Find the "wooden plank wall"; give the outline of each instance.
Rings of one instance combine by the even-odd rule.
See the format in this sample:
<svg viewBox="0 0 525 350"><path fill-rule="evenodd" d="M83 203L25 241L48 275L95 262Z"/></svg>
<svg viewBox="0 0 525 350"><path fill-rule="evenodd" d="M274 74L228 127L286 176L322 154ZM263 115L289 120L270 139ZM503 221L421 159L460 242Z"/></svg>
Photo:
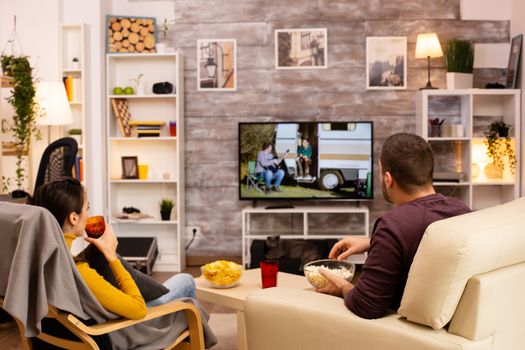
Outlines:
<svg viewBox="0 0 525 350"><path fill-rule="evenodd" d="M469 39L477 43L509 42L509 23L505 21L460 21L460 0L249 0L235 1L213 0L175 0L175 23L169 31L170 45L180 50L185 57L186 113L186 212L187 226L200 226L202 232L187 255L239 255L241 250L241 209L251 203L238 201L238 166L237 123L241 121L322 120L372 120L374 124L374 159L378 159L382 142L390 134L403 131L413 132L415 128L415 91L426 83L426 60L415 59L414 55L417 33L437 31L442 43L453 38ZM367 36L406 36L408 40L408 89L404 91L365 91L365 41ZM328 28L328 70L278 71L274 70L274 28ZM207 38L236 38L238 45L238 92L198 92L196 88L196 40ZM375 200L367 204L371 211L371 223L388 208L383 199L378 179L378 168L375 164ZM475 85L480 88L488 81L503 81L504 71L496 69L475 70ZM445 88L444 59L434 59L432 63L432 79L434 86Z"/></svg>

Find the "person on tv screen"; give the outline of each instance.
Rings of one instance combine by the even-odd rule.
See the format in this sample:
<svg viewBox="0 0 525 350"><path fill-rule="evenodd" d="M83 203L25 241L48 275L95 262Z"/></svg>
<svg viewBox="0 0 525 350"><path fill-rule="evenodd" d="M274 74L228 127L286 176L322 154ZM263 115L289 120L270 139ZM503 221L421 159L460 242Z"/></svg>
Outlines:
<svg viewBox="0 0 525 350"><path fill-rule="evenodd" d="M380 318L390 310L398 310L407 280L409 270L425 230L432 222L470 212L468 206L461 201L435 192L432 184L434 163L431 147L425 140L415 134L399 133L388 137L382 147L379 164L381 185L384 199L395 206L376 221L371 238L366 237L348 236L334 245L329 254L329 258L342 260L353 254L368 252L368 256L362 268L362 272L355 286L343 279L325 270L321 270L321 274L327 278L329 282L327 286L316 291L342 297L347 308L357 315L367 319Z"/></svg>
<svg viewBox="0 0 525 350"><path fill-rule="evenodd" d="M272 152L274 146L270 143L264 143L262 151L258 152L256 166L256 172L255 170L257 176L262 176L265 182L265 193L270 194L272 190L276 192L282 192L280 185L284 177L285 173L282 169L278 168L284 157L275 158ZM271 182L274 181L274 185L272 187Z"/></svg>
<svg viewBox="0 0 525 350"><path fill-rule="evenodd" d="M312 155L312 147L309 141L303 137L301 145L298 146L297 151L298 156L297 156L296 160L298 172L298 179L302 179L304 175L304 179L309 180L311 179L310 172L311 161Z"/></svg>

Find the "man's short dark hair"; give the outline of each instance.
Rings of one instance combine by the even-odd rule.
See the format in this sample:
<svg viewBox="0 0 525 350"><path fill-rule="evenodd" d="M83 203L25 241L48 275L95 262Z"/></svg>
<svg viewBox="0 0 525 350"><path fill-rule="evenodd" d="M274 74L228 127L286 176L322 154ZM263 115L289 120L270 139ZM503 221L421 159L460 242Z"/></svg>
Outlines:
<svg viewBox="0 0 525 350"><path fill-rule="evenodd" d="M388 137L382 147L380 159L383 173L388 171L392 176L398 185L407 193L412 193L419 187L425 185L432 184L433 177L434 163L432 150L429 144L421 137L413 134L405 133L398 133Z"/></svg>
<svg viewBox="0 0 525 350"><path fill-rule="evenodd" d="M261 149L266 150L269 146L273 146L273 144L269 142L265 142L264 144L263 142L263 148Z"/></svg>

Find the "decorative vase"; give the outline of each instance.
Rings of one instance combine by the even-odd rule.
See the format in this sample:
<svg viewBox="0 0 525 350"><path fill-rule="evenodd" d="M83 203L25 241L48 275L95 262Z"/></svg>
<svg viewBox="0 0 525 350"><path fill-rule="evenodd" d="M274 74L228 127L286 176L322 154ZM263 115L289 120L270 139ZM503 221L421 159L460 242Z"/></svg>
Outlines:
<svg viewBox="0 0 525 350"><path fill-rule="evenodd" d="M453 72L451 73L447 72L446 76L447 82L447 89L451 90L456 89L469 89L473 87L473 74L467 73L457 73Z"/></svg>
<svg viewBox="0 0 525 350"><path fill-rule="evenodd" d="M164 43L158 43L155 45L157 53L165 53L166 51L167 45Z"/></svg>
<svg viewBox="0 0 525 350"><path fill-rule="evenodd" d="M161 211L161 219L164 221L169 221L170 219L171 214L171 210L167 211L169 210L163 210L165 211Z"/></svg>

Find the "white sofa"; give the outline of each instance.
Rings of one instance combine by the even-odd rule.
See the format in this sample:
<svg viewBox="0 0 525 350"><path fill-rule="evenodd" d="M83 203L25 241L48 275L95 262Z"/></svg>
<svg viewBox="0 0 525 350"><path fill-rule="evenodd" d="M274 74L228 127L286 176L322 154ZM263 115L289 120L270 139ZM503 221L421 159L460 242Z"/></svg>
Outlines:
<svg viewBox="0 0 525 350"><path fill-rule="evenodd" d="M524 350L525 343L525 197L506 204L437 222L429 226L422 240L409 273L407 284L398 313L388 315L380 319L368 320L356 316L345 307L342 299L309 291L290 289L280 287L262 290L248 297L245 308L246 325L249 350L319 350L326 349L415 350L430 349L434 350L465 349Z"/></svg>

